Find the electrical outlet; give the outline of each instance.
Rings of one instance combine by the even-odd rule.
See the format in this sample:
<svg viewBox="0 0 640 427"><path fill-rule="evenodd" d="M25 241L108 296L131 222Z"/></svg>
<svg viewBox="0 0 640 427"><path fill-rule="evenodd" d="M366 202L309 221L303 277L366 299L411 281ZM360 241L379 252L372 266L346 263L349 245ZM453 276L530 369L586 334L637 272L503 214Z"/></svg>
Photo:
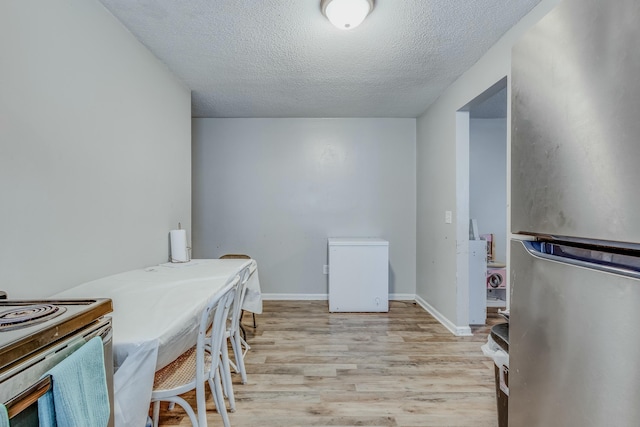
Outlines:
<svg viewBox="0 0 640 427"><path fill-rule="evenodd" d="M323 274L327 275L329 272L329 267L328 265L324 265L323 268Z"/></svg>
<svg viewBox="0 0 640 427"><path fill-rule="evenodd" d="M452 211L445 211L445 223L450 224L452 223Z"/></svg>

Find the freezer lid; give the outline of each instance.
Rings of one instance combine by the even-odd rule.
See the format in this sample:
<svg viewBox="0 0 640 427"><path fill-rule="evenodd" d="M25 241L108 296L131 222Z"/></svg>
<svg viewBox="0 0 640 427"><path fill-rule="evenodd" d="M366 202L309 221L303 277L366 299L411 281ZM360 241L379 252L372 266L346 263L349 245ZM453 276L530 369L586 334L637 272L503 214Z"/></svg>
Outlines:
<svg viewBox="0 0 640 427"><path fill-rule="evenodd" d="M378 238L328 238L328 242L329 246L388 246L389 242L385 240Z"/></svg>
<svg viewBox="0 0 640 427"><path fill-rule="evenodd" d="M640 119L640 80L636 77L640 64L640 51L637 47L640 31L637 19L640 14L640 3L636 0L618 0L614 7L600 0L566 0L526 33L513 49L511 86L512 90L511 199L512 210L511 231L515 233L541 233L627 242L640 242L640 199L637 195L637 186L640 181Z"/></svg>

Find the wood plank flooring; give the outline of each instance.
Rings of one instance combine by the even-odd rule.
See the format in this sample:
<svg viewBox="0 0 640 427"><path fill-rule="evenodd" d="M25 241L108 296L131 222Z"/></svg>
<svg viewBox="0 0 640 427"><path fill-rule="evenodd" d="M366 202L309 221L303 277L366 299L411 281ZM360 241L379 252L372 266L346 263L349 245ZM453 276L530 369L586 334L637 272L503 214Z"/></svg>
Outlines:
<svg viewBox="0 0 640 427"><path fill-rule="evenodd" d="M327 301L264 301L264 313L257 316L258 328L253 330L250 315L244 320L251 349L245 359L248 375L248 384L241 384L238 373L233 375L237 412L229 414L233 427L253 426L270 427L307 426L409 426L495 427L497 423L493 362L482 354L480 347L485 341L491 325L502 322L501 318L495 315L489 317L487 326L474 328L474 337L455 337L419 306L412 302L390 301L390 313L329 313ZM183 410L177 406L170 412L164 402L161 408L160 426L191 426ZM208 422L210 426L221 426L221 420L208 396ZM195 409L194 393L185 396Z"/></svg>

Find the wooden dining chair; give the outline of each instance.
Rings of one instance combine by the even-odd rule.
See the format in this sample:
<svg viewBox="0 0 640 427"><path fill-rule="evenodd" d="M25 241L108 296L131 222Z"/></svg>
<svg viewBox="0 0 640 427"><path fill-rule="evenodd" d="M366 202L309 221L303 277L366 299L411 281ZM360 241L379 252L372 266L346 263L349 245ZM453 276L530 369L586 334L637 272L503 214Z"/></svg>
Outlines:
<svg viewBox="0 0 640 427"><path fill-rule="evenodd" d="M181 355L173 362L156 373L151 399L153 403L153 419L154 427L158 427L159 405L162 400L178 404L183 407L194 427L207 427L206 415L205 386L207 382L212 393L217 411L221 416L225 427L231 427L223 395L220 377L220 364L223 346L226 350L227 343L225 336L227 328L227 319L240 282L240 277L236 275L224 287L207 305L201 316L196 346ZM196 393L197 417L191 405L179 395L195 389ZM207 335L208 330L212 331Z"/></svg>

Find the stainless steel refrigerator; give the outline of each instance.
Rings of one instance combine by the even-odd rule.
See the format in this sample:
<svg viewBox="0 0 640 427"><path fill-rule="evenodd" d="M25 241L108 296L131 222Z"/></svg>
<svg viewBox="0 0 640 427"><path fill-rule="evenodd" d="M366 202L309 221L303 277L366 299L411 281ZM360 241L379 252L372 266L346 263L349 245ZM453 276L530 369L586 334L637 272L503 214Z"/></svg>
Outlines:
<svg viewBox="0 0 640 427"><path fill-rule="evenodd" d="M565 0L523 36L513 49L512 82L511 231L522 238L511 240L511 287L509 399L509 426L514 427L558 426L577 427L640 426L640 0Z"/></svg>

